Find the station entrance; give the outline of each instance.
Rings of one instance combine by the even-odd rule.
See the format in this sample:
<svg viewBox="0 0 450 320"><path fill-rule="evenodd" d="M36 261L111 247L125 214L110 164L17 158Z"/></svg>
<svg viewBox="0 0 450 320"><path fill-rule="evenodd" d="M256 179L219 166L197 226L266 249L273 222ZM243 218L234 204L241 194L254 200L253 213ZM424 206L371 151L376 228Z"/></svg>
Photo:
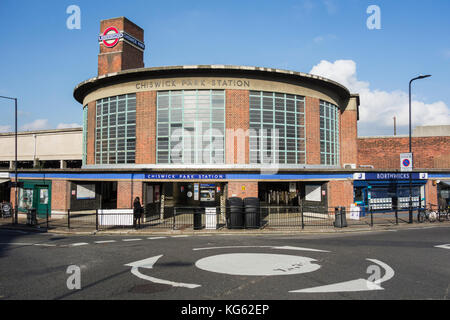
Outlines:
<svg viewBox="0 0 450 320"><path fill-rule="evenodd" d="M180 182L145 182L143 188L144 197L143 201L146 211L146 220L163 219L173 216L174 208L180 208L188 209L208 206L213 207L222 207L225 203L227 191L227 183L221 182L205 182L184 181Z"/></svg>

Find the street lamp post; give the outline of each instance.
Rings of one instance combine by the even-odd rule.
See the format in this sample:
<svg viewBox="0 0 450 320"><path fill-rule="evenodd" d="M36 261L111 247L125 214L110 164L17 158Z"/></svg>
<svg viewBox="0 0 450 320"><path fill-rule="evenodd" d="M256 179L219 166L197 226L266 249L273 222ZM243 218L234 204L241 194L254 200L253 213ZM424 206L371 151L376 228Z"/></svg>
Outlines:
<svg viewBox="0 0 450 320"><path fill-rule="evenodd" d="M412 154L412 145L411 124L411 117L412 119L411 112L411 92L412 82L416 80L423 79L430 77L432 76L430 75L422 75L417 77L410 80L409 85L409 153ZM409 175L409 223L413 223L412 208L412 170ZM413 160L414 162L414 157Z"/></svg>
<svg viewBox="0 0 450 320"><path fill-rule="evenodd" d="M0 96L0 98L8 99L10 100L14 100L15 102L15 200L14 219L14 223L17 224L18 222L18 190L17 192L18 186L18 168L17 160L18 154L17 149L18 151L17 134L17 98L8 97L4 96Z"/></svg>

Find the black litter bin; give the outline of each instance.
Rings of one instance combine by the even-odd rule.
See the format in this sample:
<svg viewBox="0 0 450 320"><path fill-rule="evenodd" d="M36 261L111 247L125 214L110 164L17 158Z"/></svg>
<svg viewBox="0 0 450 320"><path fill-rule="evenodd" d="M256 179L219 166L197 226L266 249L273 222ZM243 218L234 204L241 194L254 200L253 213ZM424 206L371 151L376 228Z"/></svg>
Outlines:
<svg viewBox="0 0 450 320"><path fill-rule="evenodd" d="M260 228L260 201L258 198L254 197L249 197L244 199L245 224L245 227L249 229L256 229Z"/></svg>
<svg viewBox="0 0 450 320"><path fill-rule="evenodd" d="M345 207L336 207L335 210L335 219L334 226L337 228L342 228L347 227L346 212L346 211Z"/></svg>
<svg viewBox="0 0 450 320"><path fill-rule="evenodd" d="M37 214L36 209L32 208L27 210L27 225L34 226L38 225L37 224Z"/></svg>
<svg viewBox="0 0 450 320"><path fill-rule="evenodd" d="M202 225L202 214L204 211L204 209L202 208L197 207L195 208L194 209L194 213L193 217L194 221L193 222L194 226L194 230L201 230L203 226Z"/></svg>
<svg viewBox="0 0 450 320"><path fill-rule="evenodd" d="M227 214L226 218L227 222L227 228L230 229L240 229L244 228L244 215L243 202L242 198L236 197L232 197L228 199L227 200Z"/></svg>

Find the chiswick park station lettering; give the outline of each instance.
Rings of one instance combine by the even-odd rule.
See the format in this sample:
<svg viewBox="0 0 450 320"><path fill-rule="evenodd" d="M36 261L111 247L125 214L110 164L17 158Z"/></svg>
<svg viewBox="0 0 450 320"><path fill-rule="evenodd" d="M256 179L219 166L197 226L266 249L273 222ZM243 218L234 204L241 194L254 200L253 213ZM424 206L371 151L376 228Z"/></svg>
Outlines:
<svg viewBox="0 0 450 320"><path fill-rule="evenodd" d="M196 88L200 87L211 88L221 88L221 89L230 87L249 88L250 86L250 80L228 79L172 79L170 80L161 80L143 81L136 83L136 90L157 89L161 89L182 88L191 87Z"/></svg>
<svg viewBox="0 0 450 320"><path fill-rule="evenodd" d="M210 179L221 180L226 178L224 174L146 174L145 179L169 180L173 179L180 180L202 179Z"/></svg>

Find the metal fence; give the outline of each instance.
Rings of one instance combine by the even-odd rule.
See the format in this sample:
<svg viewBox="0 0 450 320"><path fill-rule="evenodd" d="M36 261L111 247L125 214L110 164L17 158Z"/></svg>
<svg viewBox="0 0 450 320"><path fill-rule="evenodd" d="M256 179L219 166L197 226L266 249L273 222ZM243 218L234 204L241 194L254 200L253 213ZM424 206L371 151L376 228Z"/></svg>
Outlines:
<svg viewBox="0 0 450 320"><path fill-rule="evenodd" d="M50 216L35 216L32 212L18 214L17 221L14 212L9 216L0 216L0 225L26 225L43 230L62 228L75 231L114 230L139 228L145 230L195 230L206 229L215 230L238 229L291 230L320 229L332 228L371 227L375 226L405 224L410 222L409 208L400 208L396 210L373 210L369 207L342 207L334 208L303 206L268 206L264 205L248 210L244 207L236 211L224 206L208 208L200 207L166 207L160 212L144 211L140 220L134 220L133 209L121 209L107 210L97 209L80 211L66 210L54 210ZM418 223L418 215L425 212L425 208L414 207L412 211L412 223ZM449 221L449 214L439 215L437 221Z"/></svg>

